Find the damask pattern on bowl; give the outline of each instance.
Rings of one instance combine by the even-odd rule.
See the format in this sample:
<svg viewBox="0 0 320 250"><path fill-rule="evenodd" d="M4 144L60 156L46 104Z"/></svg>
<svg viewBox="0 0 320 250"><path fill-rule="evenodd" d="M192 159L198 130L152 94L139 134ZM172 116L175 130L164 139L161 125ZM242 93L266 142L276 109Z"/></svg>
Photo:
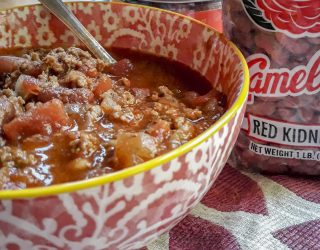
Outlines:
<svg viewBox="0 0 320 250"><path fill-rule="evenodd" d="M134 249L142 247L163 233L167 232L183 218L203 197L219 174L230 154L240 129L240 125L243 118L248 84L247 70L243 59L237 49L222 36L208 26L180 15L154 9L125 4L95 3L73 3L69 6L80 20L102 45L110 47L128 48L170 58L185 64L204 75L215 88L224 92L228 97L228 111L219 121L203 134L179 148L154 160L108 176L100 177L83 182L67 184L34 190L0 191L0 249L16 247L22 249ZM41 5L36 5L0 11L0 49L49 47L81 45L78 39Z"/></svg>

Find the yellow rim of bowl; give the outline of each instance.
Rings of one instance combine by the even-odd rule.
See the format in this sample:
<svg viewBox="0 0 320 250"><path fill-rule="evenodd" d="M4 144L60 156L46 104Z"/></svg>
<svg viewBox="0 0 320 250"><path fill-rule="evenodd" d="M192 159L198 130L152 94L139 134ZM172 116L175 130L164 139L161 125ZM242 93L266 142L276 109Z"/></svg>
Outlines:
<svg viewBox="0 0 320 250"><path fill-rule="evenodd" d="M92 188L108 183L117 181L149 170L163 164L188 152L208 139L232 119L240 108L245 104L249 89L249 70L245 58L237 47L230 41L226 39L227 42L241 61L243 72L243 84L239 95L235 102L219 120L203 133L178 148L156 158L141 164L122 170L102 176L80 181L65 183L44 187L30 188L18 190L0 190L0 199L34 198L39 197L55 195L63 193L67 193L80 190ZM208 28L216 32L217 35L225 37L223 35L210 26L195 19L181 14L170 11L152 7L140 5L116 2L107 3L99 2L98 3L108 4L129 5L138 6L142 8L152 9L186 18L192 21ZM16 6L14 7L0 10L1 11L18 8L35 6L41 4L32 4L28 5ZM68 2L68 4L73 3L84 3L80 1L76 1L72 2Z"/></svg>

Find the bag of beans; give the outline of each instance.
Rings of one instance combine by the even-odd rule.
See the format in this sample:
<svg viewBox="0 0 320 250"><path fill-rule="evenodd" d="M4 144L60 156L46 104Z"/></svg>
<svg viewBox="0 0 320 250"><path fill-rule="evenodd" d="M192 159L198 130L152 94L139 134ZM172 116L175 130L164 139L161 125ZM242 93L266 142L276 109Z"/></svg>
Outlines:
<svg viewBox="0 0 320 250"><path fill-rule="evenodd" d="M231 165L273 173L286 173L316 175L320 174L320 0L223 0L223 6L224 32L240 49L246 58L250 72L250 91L246 115L238 141L230 160Z"/></svg>

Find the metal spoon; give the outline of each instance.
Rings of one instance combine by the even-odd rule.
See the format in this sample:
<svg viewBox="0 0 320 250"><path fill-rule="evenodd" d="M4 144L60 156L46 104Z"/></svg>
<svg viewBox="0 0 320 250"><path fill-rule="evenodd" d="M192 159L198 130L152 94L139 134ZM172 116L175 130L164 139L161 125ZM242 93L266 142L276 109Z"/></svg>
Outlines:
<svg viewBox="0 0 320 250"><path fill-rule="evenodd" d="M66 5L60 0L39 0L43 5L59 19L83 42L86 46L97 58L101 59L110 65L116 63L116 61L98 42L86 29L74 15Z"/></svg>

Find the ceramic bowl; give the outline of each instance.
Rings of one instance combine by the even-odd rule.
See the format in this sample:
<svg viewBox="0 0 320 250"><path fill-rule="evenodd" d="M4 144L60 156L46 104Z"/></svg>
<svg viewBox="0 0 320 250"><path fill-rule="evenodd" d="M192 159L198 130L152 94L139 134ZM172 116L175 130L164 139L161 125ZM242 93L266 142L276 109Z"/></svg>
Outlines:
<svg viewBox="0 0 320 250"><path fill-rule="evenodd" d="M169 58L180 62L199 72L207 78L213 86L227 95L229 107L223 117L202 134L179 148L150 161L115 173L84 181L39 188L10 191L0 191L0 249L135 249L143 247L162 234L167 232L182 219L202 198L218 176L227 160L237 138L244 113L248 89L248 70L243 57L236 47L221 34L203 23L175 13L147 7L117 3L89 2L81 3L77 2L69 5L75 14L104 47L128 48ZM40 5L32 5L0 11L0 52L6 49L48 47L79 45L79 40L59 21Z"/></svg>

